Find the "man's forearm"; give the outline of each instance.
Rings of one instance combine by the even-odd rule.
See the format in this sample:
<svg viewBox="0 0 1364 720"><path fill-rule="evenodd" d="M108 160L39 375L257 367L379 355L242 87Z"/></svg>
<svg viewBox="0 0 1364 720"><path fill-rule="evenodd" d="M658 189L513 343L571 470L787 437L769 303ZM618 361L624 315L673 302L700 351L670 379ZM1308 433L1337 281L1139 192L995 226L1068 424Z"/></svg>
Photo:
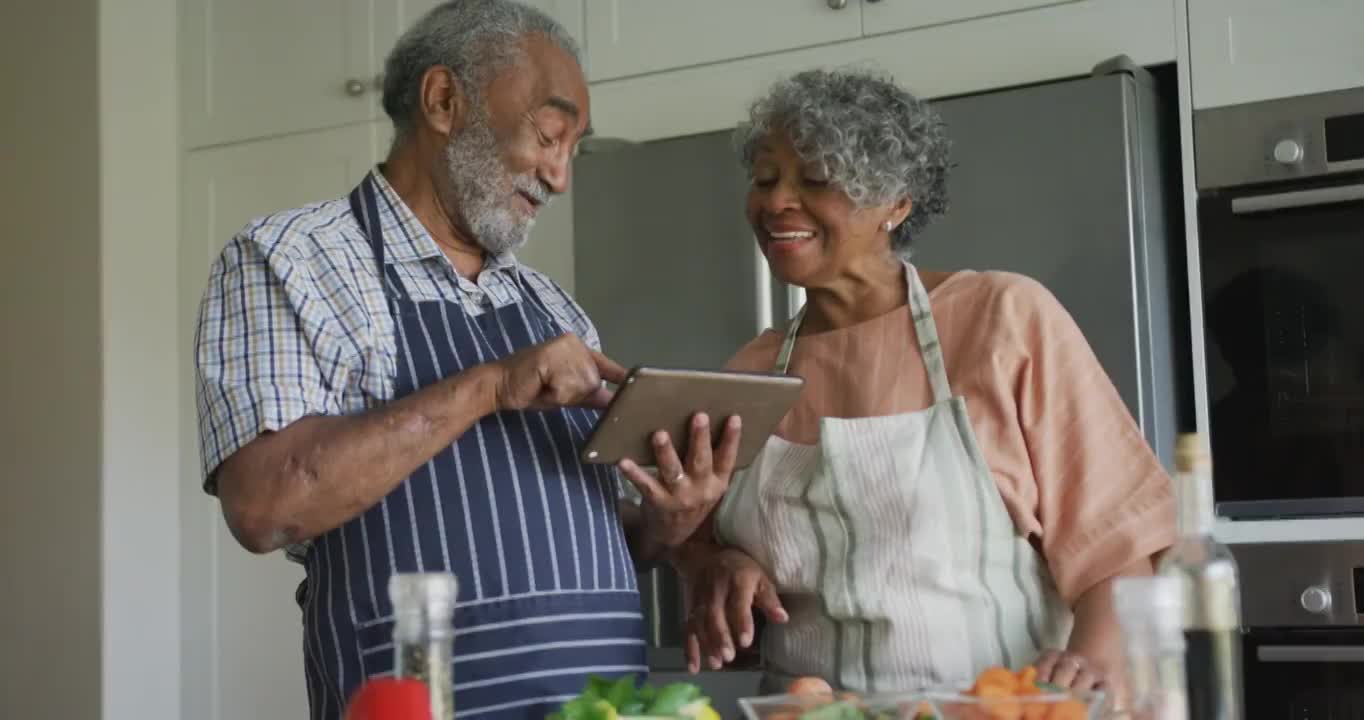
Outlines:
<svg viewBox="0 0 1364 720"><path fill-rule="evenodd" d="M217 471L219 493L228 523L238 541L253 552L267 552L320 535L352 519L379 502L415 470L445 448L483 417L496 410L499 373L491 366L477 366L379 408L354 416L312 416L300 419L281 431L260 435L224 461Z"/></svg>

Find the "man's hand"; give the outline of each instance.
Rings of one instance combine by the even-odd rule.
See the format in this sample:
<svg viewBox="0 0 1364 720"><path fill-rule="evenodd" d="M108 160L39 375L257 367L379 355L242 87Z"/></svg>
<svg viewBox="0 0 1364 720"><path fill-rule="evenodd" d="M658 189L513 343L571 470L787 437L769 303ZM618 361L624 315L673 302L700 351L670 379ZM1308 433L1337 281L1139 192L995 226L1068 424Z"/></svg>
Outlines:
<svg viewBox="0 0 1364 720"><path fill-rule="evenodd" d="M630 460L623 460L619 465L620 470L642 495L642 531L649 540L666 548L675 548L692 535L727 491L736 460L741 433L741 422L738 416L728 418L719 445L712 449L709 418L702 412L692 418L688 455L685 465L679 458L667 432L657 431L653 438L658 477L652 475Z"/></svg>
<svg viewBox="0 0 1364 720"><path fill-rule="evenodd" d="M754 608L761 610L770 622L780 624L788 621L788 616L778 597L774 584L760 565L744 552L733 548L717 548L704 558L695 559L682 569L689 592L689 612L686 625L686 650L689 672L698 673L704 661L714 671L735 658L736 647L748 648L754 640Z"/></svg>
<svg viewBox="0 0 1364 720"><path fill-rule="evenodd" d="M613 395L603 387L603 380L618 384L624 382L626 373L623 368L602 354L587 347L576 335L567 334L527 348L491 363L500 372L495 401L499 410L545 409L568 406L605 408Z"/></svg>

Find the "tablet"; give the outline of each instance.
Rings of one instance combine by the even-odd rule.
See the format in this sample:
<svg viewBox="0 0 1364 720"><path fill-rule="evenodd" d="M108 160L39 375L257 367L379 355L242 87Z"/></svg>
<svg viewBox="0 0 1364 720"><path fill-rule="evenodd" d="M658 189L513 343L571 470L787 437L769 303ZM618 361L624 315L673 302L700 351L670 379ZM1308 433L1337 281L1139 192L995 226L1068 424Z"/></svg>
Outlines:
<svg viewBox="0 0 1364 720"><path fill-rule="evenodd" d="M742 419L741 441L735 469L750 466L781 420L794 404L803 386L803 379L778 373L759 373L663 368L643 366L634 369L616 393L581 454L583 462L597 464L615 464L627 458L646 468L656 466L651 437L657 430L667 430L681 458L685 462L690 436L690 422L695 413L706 412L711 419L712 444L719 442L727 419L736 414Z"/></svg>

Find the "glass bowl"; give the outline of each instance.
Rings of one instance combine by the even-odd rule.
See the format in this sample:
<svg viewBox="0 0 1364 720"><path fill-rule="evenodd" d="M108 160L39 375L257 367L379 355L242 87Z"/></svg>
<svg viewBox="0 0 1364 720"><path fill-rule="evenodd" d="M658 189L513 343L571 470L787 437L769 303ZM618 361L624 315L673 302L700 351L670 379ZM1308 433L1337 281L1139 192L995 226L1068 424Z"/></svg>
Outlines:
<svg viewBox="0 0 1364 720"><path fill-rule="evenodd" d="M934 720L1098 720L1104 716L1105 696L1103 692L1062 692L992 697L982 697L958 692L928 692L925 697L932 708Z"/></svg>
<svg viewBox="0 0 1364 720"><path fill-rule="evenodd" d="M923 692L858 695L842 693L835 696L821 695L782 695L742 698L739 702L747 720L913 720L933 717L933 709Z"/></svg>

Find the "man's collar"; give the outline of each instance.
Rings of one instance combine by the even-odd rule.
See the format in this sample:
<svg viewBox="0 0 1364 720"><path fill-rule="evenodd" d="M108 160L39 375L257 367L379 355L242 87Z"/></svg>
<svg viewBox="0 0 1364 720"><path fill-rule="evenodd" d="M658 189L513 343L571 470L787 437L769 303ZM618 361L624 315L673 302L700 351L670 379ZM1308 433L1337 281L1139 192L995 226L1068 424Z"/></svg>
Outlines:
<svg viewBox="0 0 1364 720"><path fill-rule="evenodd" d="M387 263L411 263L444 256L434 238L388 181L377 166L370 174L378 193L379 220L385 230ZM496 255L485 255L484 271L496 271L516 267L518 262L514 254L510 251Z"/></svg>

